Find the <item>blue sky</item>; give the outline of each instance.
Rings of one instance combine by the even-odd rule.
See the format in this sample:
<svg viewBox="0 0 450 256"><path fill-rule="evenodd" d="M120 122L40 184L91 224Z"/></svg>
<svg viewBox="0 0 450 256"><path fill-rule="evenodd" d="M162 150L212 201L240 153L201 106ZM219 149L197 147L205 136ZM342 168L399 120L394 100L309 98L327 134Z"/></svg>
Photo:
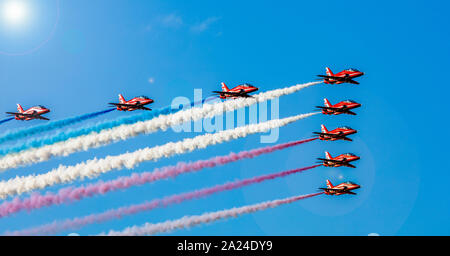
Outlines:
<svg viewBox="0 0 450 256"><path fill-rule="evenodd" d="M327 150L334 155L351 151L361 156L357 170L320 168L300 174L121 219L83 228L76 232L87 235L147 222L154 222L301 194L314 192L328 178L335 183L351 180L361 184L358 196L327 197L322 196L234 219L174 232L169 235L364 235L375 233L382 235L449 235L450 223L448 218L450 208L445 181L450 177L445 162L448 140L444 133L449 123L446 119L449 65L448 1L442 1L216 1L152 1L60 0L58 16L57 0L39 1L27 1L29 8L23 24L10 24L1 18L0 31L0 111L13 111L17 102L26 107L41 104L53 109L48 117L56 119L102 110L122 92L127 98L143 94L155 99L154 107L163 107L179 96L193 98L194 88L202 88L205 94L218 89L221 80L233 85L248 81L264 91L314 80L328 66L335 72L352 66L365 72L358 86L349 85L335 86L318 85L280 99L280 117L309 112L326 97L333 103L350 98L363 104L356 116L315 116L281 128L278 143L309 137L322 123L331 128L346 125L359 130L352 142L314 142L261 157L114 193L84 200L75 204L51 207L0 219L0 231L14 230L46 223L56 219L71 218L225 182L310 165ZM117 154L198 135L198 133L176 133L170 130L134 138L96 149L1 173L2 179L34 173L43 173L61 164L69 165L91 158ZM187 154L141 165L133 171L150 171L154 168L183 161L202 159L260 147L258 134ZM0 132L40 123L11 121L0 126ZM134 113L114 112L74 127ZM132 170L123 170L100 176L105 180L128 174ZM54 191L64 186L55 186L47 190Z"/></svg>

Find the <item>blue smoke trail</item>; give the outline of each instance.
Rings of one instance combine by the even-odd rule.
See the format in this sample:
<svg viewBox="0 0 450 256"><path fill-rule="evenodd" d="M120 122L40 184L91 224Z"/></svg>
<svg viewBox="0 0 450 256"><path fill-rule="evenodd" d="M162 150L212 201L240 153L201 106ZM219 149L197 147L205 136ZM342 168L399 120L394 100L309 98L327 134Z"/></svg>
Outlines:
<svg viewBox="0 0 450 256"><path fill-rule="evenodd" d="M146 121L152 119L161 115L166 115L175 113L183 109L184 105L181 105L177 108L172 108L172 106L152 110L151 112L147 112L132 116L126 117L122 117L115 120L109 120L98 123L94 125L87 126L76 130L71 130L59 133L50 137L39 138L30 140L24 143L19 144L13 147L8 148L0 149L0 157L11 153L15 153L26 150L32 148L36 148L41 147L47 145L51 145L55 143L63 141L76 137L88 134L94 132L100 132L101 130L113 128L121 125L128 124L132 124L141 121ZM212 100L210 97L201 101L203 103ZM197 102L191 102L190 105L193 106L201 102L199 101Z"/></svg>
<svg viewBox="0 0 450 256"><path fill-rule="evenodd" d="M52 121L44 124L31 127L8 132L0 136L0 143L22 138L36 134L42 132L46 132L51 130L60 128L86 120L97 117L98 116L115 110L115 108L105 110L96 112L82 115L61 120Z"/></svg>
<svg viewBox="0 0 450 256"><path fill-rule="evenodd" d="M9 121L13 120L15 118L8 118L6 119L0 120L0 124L2 124Z"/></svg>

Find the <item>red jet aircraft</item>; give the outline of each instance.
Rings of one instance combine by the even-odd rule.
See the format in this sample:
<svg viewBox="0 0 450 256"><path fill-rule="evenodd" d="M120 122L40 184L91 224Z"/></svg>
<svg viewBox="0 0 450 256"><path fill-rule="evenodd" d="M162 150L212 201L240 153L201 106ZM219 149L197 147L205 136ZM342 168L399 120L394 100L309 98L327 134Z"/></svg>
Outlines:
<svg viewBox="0 0 450 256"><path fill-rule="evenodd" d="M40 116L42 115L50 112L51 111L47 108L43 106L36 106L32 107L25 111L23 109L21 105L17 103L17 108L18 112L17 113L11 112L6 112L7 114L14 115L16 120L25 120L27 121L35 119L48 120L50 120L48 118Z"/></svg>
<svg viewBox="0 0 450 256"><path fill-rule="evenodd" d="M341 140L352 141L352 139L345 137L356 133L358 131L349 127L340 127L333 130L332 131L328 131L326 127L322 124L321 127L321 132L314 132L312 133L317 134L320 140L331 140L329 141Z"/></svg>
<svg viewBox="0 0 450 256"><path fill-rule="evenodd" d="M221 99L231 98L233 99L241 97L247 98L252 96L247 94L254 92L258 90L258 88L250 84L246 83L237 86L231 89L228 88L225 83L221 82L222 87L222 91L213 91L213 93L215 93L219 94Z"/></svg>
<svg viewBox="0 0 450 256"><path fill-rule="evenodd" d="M326 181L327 185L327 188L318 188L322 190L323 190L326 195L338 195L347 194L356 195L356 193L350 191L352 190L359 189L361 186L355 183L348 181L335 186L333 186L331 182L328 180Z"/></svg>
<svg viewBox="0 0 450 256"><path fill-rule="evenodd" d="M324 101L324 107L322 106L316 106L317 108L322 109L322 113L326 115L333 115L346 114L355 115L357 114L349 110L356 108L357 108L361 106L362 105L351 100L346 100L333 105L325 98Z"/></svg>
<svg viewBox="0 0 450 256"><path fill-rule="evenodd" d="M132 111L140 109L143 110L151 110L150 108L144 107L146 105L154 102L155 101L145 96L142 96L136 97L128 101L125 100L123 96L119 93L119 103L108 103L117 107L117 110L122 111Z"/></svg>
<svg viewBox="0 0 450 256"><path fill-rule="evenodd" d="M356 69L350 69L344 70L338 73L334 74L333 73L330 69L330 68L326 67L326 75L317 75L320 77L324 78L324 83L327 84L340 84L345 83L360 84L352 79L355 78L362 76L364 73Z"/></svg>
<svg viewBox="0 0 450 256"><path fill-rule="evenodd" d="M351 153L345 153L333 158L330 154L329 152L325 152L325 154L326 158L316 158L322 162L325 167L339 167L344 166L346 167L357 168L353 165L349 163L360 159L360 157L355 155Z"/></svg>

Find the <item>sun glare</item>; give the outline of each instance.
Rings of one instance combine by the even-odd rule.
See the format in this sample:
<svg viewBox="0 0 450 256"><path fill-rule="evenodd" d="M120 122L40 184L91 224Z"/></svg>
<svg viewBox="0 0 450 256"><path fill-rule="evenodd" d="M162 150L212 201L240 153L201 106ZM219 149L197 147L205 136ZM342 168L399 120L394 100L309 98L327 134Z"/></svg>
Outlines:
<svg viewBox="0 0 450 256"><path fill-rule="evenodd" d="M23 22L26 17L27 12L27 8L23 1L15 0L10 0L8 1L7 1L1 6L3 19L9 23L14 24L18 24Z"/></svg>

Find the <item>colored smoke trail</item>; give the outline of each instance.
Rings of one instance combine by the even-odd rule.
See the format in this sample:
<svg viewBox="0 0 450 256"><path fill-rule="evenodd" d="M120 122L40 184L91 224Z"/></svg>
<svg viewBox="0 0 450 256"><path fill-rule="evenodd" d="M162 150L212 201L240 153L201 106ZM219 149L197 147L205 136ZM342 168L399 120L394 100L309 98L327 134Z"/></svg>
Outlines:
<svg viewBox="0 0 450 256"><path fill-rule="evenodd" d="M96 195L102 195L110 192L129 188L133 186L141 185L163 179L176 177L181 174L198 171L204 168L210 168L244 159L252 158L279 150L281 150L316 140L317 138L301 140L270 146L264 147L248 151L243 151L236 154L231 152L229 155L213 157L207 160L201 160L189 163L181 162L174 166L169 166L154 170L153 172L135 173L126 177L121 177L111 181L105 182L102 181L92 184L75 188L74 187L62 188L56 194L49 192L44 195L37 193L32 194L29 198L21 199L18 197L9 202L3 202L0 206L0 217L4 217L23 210L29 211L52 205L57 205L65 203L70 203L81 200L87 197L92 197Z"/></svg>
<svg viewBox="0 0 450 256"><path fill-rule="evenodd" d="M17 145L3 149L0 149L0 156L15 153L34 148L38 148L47 145L51 145L69 138L76 137L87 133L83 130L78 131L74 131L62 132L58 135L54 136L49 136L42 138L32 139L24 143L20 143ZM59 121L55 121L54 130L59 125L65 126L71 124L69 121L73 119L75 120L80 119L80 121L95 117L99 115L107 113L116 109L114 108L107 110L85 115L78 117ZM162 109L153 110L152 112L143 114L146 118L142 120L149 119L164 114L175 113L183 108L175 109L171 109L170 107L166 107ZM198 104L204 103L212 100L208 98L200 101L190 103L192 107ZM139 120L134 117L132 118L128 117L122 119L126 119L125 124L130 122L133 123L136 122L130 120ZM46 131L49 129L44 127L42 128L38 128L42 131ZM112 121L107 121L102 124L110 123ZM24 131L25 134L28 131L25 131L33 128L29 128ZM27 136L33 135L35 133L31 133ZM106 128L99 128L102 129L108 129ZM56 122L60 122L57 125ZM0 144L1 142L1 136L0 138Z"/></svg>
<svg viewBox="0 0 450 256"><path fill-rule="evenodd" d="M157 199L140 204L111 210L98 214L94 214L79 218L71 219L60 222L56 221L50 224L45 225L27 230L14 232L6 235L45 235L52 234L71 229L78 229L89 224L105 222L114 219L121 218L125 216L139 213L144 211L148 211L160 207L166 207L173 204L178 204L188 200L197 199L213 194L239 188L250 185L294 174L315 168L321 166L320 164L311 166L265 175L255 177L238 181L230 182L212 187L185 193L169 196L162 199Z"/></svg>
<svg viewBox="0 0 450 256"><path fill-rule="evenodd" d="M20 129L7 132L0 136L0 143L3 143L9 141L23 138L34 135L38 133L45 132L64 127L70 125L78 123L110 112L115 109L108 109L106 110L100 111L69 118L60 120L51 121L44 124L33 126L34 127ZM0 151L0 155L4 155L10 153L17 152L19 151L13 150L2 149Z"/></svg>
<svg viewBox="0 0 450 256"><path fill-rule="evenodd" d="M181 124L185 122L196 121L204 118L208 118L241 108L246 107L292 93L296 92L303 89L322 82L311 82L313 83L300 84L293 86L261 93L254 96L254 98L241 98L213 104L204 104L200 107L196 107L184 110L168 108L158 114L160 116L150 119L148 115L144 119L142 115L126 118L127 122L123 123L119 120L100 125L83 130L78 130L70 132L70 134L62 134L58 135L54 138L47 138L50 145L30 149L17 153L7 155L0 159L0 170L4 170L17 167L22 165L35 163L45 161L55 156L67 156L73 153L109 144L120 140L124 140L142 134L146 134L161 130L166 130L172 126ZM171 111L177 113L168 113ZM155 109L153 112L158 113Z"/></svg>
<svg viewBox="0 0 450 256"><path fill-rule="evenodd" d="M29 149L42 147L46 145L51 145L68 139L73 137L77 137L91 132L91 130L86 128L82 128L79 130L64 131L56 135L33 139L23 143L10 147L4 149L0 149L0 157L8 154L17 153ZM146 112L142 114L130 117L123 117L118 120L119 123L126 124L134 123L140 121L151 119L160 115L174 113L182 109L180 108L164 107L166 108L152 110L152 112ZM93 131L102 130L117 126L116 121L105 121L92 127ZM81 117L85 118L80 121L113 111L115 108L114 108L82 116ZM189 104L192 106L210 101L212 99L209 98ZM45 131L49 128L40 128L40 130ZM64 126L66 125L73 124L66 121ZM66 120L59 121L54 121L61 123ZM27 133L28 128L22 133ZM58 124L54 124L55 128L56 128ZM28 136L33 134L31 132ZM78 117L71 119L77 119ZM0 144L1 142L1 136L0 138ZM90 125L86 127L93 126Z"/></svg>
<svg viewBox="0 0 450 256"><path fill-rule="evenodd" d="M8 118L6 119L0 120L0 124L2 124L9 121L13 120L15 118Z"/></svg>
<svg viewBox="0 0 450 256"><path fill-rule="evenodd" d="M35 148L39 148L47 145L51 145L60 142L76 137L88 134L92 132L95 132L125 124L131 124L140 121L151 119L155 117L163 114L167 114L174 113L181 109L173 109L170 107L166 107L161 109L157 109L141 114L126 117L122 117L116 120L112 120L104 121L98 123L94 125L89 125L76 129L66 131L62 131L54 135L41 138L34 138L29 140L24 143L2 149L0 149L0 156L3 156ZM106 113L112 111L116 109L109 109ZM22 133L27 133L28 128ZM60 128L59 126L54 128ZM1 136L0 141L1 143Z"/></svg>
<svg viewBox="0 0 450 256"><path fill-rule="evenodd" d="M248 125L229 130L222 131L215 133L200 135L193 138L189 138L176 142L172 142L159 146L143 148L132 152L114 156L110 156L100 159L95 158L72 166L65 166L61 165L57 168L47 173L36 175L31 175L13 178L5 181L0 181L0 198L4 199L8 196L17 195L38 189L42 189L53 185L71 182L83 178L93 178L103 173L106 173L115 169L131 169L135 167L140 163L147 161L154 160L178 154L182 154L232 140L245 137L249 135L262 132L266 132L272 129L284 126L291 123L321 113L319 112L312 112L314 113L302 114L281 119L272 120L261 123Z"/></svg>
<svg viewBox="0 0 450 256"><path fill-rule="evenodd" d="M210 223L220 220L234 217L235 218L241 215L253 213L259 211L265 210L269 208L274 208L283 205L292 203L301 200L317 196L323 194L322 192L310 194L269 201L261 203L218 211L205 213L200 215L186 216L179 219L156 223L146 223L141 226L135 226L129 227L121 231L114 231L112 230L107 233L98 234L102 236L106 235L111 236L134 236L151 235L159 233L174 231L174 230L188 228L203 224Z"/></svg>

